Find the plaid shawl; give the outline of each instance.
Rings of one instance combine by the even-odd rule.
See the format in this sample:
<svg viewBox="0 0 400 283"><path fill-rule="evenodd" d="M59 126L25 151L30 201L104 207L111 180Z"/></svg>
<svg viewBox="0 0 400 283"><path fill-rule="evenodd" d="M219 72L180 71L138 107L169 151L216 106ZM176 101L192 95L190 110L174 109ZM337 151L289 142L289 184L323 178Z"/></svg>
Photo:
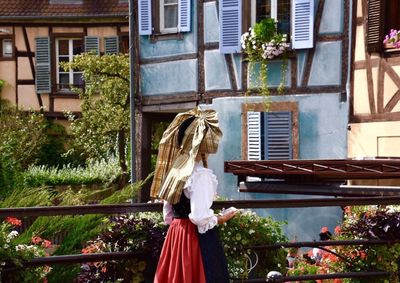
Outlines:
<svg viewBox="0 0 400 283"><path fill-rule="evenodd" d="M172 204L178 203L186 181L192 173L194 166L196 157L199 151L203 153L216 153L219 141L222 136L222 133L218 125L217 113L213 110L202 110L198 107L186 112L178 114L165 131L160 142L155 172L150 194L151 198L160 198L165 200ZM184 121L191 117L196 117L186 130L182 142L181 146L178 145L177 138L180 125Z"/></svg>

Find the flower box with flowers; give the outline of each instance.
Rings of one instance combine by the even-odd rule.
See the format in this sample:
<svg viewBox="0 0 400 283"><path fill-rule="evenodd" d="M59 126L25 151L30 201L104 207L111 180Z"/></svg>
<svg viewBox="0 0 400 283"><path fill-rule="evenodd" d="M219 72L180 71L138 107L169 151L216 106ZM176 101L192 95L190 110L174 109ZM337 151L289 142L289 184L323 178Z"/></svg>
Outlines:
<svg viewBox="0 0 400 283"><path fill-rule="evenodd" d="M385 51L399 51L400 49L400 30L392 29L391 29L389 34L386 35L383 41Z"/></svg>
<svg viewBox="0 0 400 283"><path fill-rule="evenodd" d="M254 71L254 67L256 64L260 64L259 74L259 78L261 82L261 93L265 95L269 95L268 84L268 61L275 59L282 58L284 61L281 67L281 82L278 88L279 93L283 93L283 83L284 85L287 66L287 52L290 47L290 43L288 43L287 35L277 32L276 23L274 19L268 18L257 23L241 36L241 46L246 60L250 62L250 72Z"/></svg>

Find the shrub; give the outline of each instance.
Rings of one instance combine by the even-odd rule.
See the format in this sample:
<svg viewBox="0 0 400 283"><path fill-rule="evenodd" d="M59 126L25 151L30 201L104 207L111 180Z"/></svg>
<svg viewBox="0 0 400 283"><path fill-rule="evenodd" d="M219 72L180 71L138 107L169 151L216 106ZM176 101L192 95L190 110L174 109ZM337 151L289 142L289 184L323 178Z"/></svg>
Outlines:
<svg viewBox="0 0 400 283"><path fill-rule="evenodd" d="M249 276L249 272L254 266L254 275L257 277L264 277L270 270L284 272L286 265L286 253L281 249L253 251L245 247L260 245L264 245L279 242L286 242L287 238L283 234L281 226L284 223L276 222L270 217L259 217L256 213L249 210L245 210L237 215L219 228L219 234L224 246L225 253L227 257L229 273L231 278L242 279L247 279ZM256 263L258 257L258 264Z"/></svg>
<svg viewBox="0 0 400 283"><path fill-rule="evenodd" d="M356 283L360 282L377 283L399 283L398 273L400 254L400 243L390 243L385 245L363 245L326 247L338 255L327 252L322 252L322 259L316 264L304 259L300 259L293 269L289 271L289 275L306 274L314 274L344 272L373 271L383 271L392 272L389 278L385 277L369 278L364 281L356 278L324 280L324 282L337 282ZM369 239L390 240L398 240L400 235L399 231L400 221L400 207L396 206L390 206L382 208L375 206L360 206L356 207L346 207L343 224L335 229L335 234L332 239L335 240Z"/></svg>
<svg viewBox="0 0 400 283"><path fill-rule="evenodd" d="M142 282L144 279L144 274L146 268L151 262L157 263L167 229L166 225L162 223L162 217L160 213L139 213L135 215L121 215L107 219L105 231L98 235L97 239L88 242L86 247L81 252L86 253L112 252L129 251L139 251L148 254L147 258L136 259L120 262L114 261L108 261L93 263L86 263L81 266L81 272L78 278L78 282L114 282L118 281L131 282Z"/></svg>

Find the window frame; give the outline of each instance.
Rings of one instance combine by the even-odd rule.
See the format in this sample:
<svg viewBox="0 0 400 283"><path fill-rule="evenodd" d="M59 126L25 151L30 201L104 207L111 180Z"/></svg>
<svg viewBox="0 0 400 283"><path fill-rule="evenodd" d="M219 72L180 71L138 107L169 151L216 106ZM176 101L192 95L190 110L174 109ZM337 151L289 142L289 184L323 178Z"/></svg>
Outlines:
<svg viewBox="0 0 400 283"><path fill-rule="evenodd" d="M0 60L2 61L13 60L15 57L15 52L13 36L11 35L0 35L0 42L1 40L0 47ZM4 42L7 41L11 42L11 53L9 56L5 56L4 51Z"/></svg>
<svg viewBox="0 0 400 283"><path fill-rule="evenodd" d="M171 4L165 4L165 0L160 0L159 3L159 11L158 15L159 19L159 24L158 28L160 33L163 34L171 34L178 33L179 31L179 2L180 1L176 0L176 4L175 3ZM177 16L176 14L177 19L177 23L176 27L172 28L167 28L166 29L164 20L165 10L166 6L171 6L173 5L177 7Z"/></svg>
<svg viewBox="0 0 400 283"><path fill-rule="evenodd" d="M59 93L73 93L75 92L71 89L74 87L82 87L85 85L75 85L73 84L74 80L74 75L77 74L81 74L82 76L82 70L81 72L72 70L71 68L68 72L63 71L62 73L68 73L69 75L69 82L73 81L72 82L72 85L70 82L69 87L70 88L61 88L60 79L60 74L59 65L60 61L59 46L59 41L62 40L68 40L68 62L72 62L74 56L73 51L73 41L76 40L81 40L82 42L82 52L85 52L84 47L84 39L80 36L70 36L72 37L64 36L57 37L56 36L54 40L55 52L55 84L56 92ZM67 56L65 55L60 55L63 56Z"/></svg>
<svg viewBox="0 0 400 283"><path fill-rule="evenodd" d="M291 124L292 132L291 138L292 148L292 159L298 159L299 155L299 142L298 109L298 102L271 102L267 111L264 103L243 103L242 106L242 148L241 148L243 160L248 160L247 150L248 148L248 135L247 112L275 112L286 111L292 113L292 126Z"/></svg>
<svg viewBox="0 0 400 283"><path fill-rule="evenodd" d="M242 15L242 34L246 31L256 23L256 15L257 5L256 0L242 0L242 8L243 6ZM275 21L277 21L278 15L278 4L279 0L271 0L271 18L275 19ZM290 18L289 25L292 19L292 15L290 13ZM290 38L290 34L291 32L289 28L289 31L288 38ZM290 0L290 5L292 5L291 1Z"/></svg>

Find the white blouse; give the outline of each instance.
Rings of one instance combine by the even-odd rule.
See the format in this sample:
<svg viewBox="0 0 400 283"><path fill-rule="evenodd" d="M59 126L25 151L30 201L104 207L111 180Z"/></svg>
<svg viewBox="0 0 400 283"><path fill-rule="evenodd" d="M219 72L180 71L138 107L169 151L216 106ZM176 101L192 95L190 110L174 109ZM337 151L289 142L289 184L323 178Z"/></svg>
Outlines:
<svg viewBox="0 0 400 283"><path fill-rule="evenodd" d="M203 167L200 163L196 163L192 174L186 183L183 191L186 197L190 199L191 213L189 214L189 218L198 228L198 233L203 233L217 225L218 220L211 207L216 194L218 182L216 177L210 169ZM164 221L168 224L172 223L173 216L172 205L167 202L164 202L164 210L163 208Z"/></svg>

